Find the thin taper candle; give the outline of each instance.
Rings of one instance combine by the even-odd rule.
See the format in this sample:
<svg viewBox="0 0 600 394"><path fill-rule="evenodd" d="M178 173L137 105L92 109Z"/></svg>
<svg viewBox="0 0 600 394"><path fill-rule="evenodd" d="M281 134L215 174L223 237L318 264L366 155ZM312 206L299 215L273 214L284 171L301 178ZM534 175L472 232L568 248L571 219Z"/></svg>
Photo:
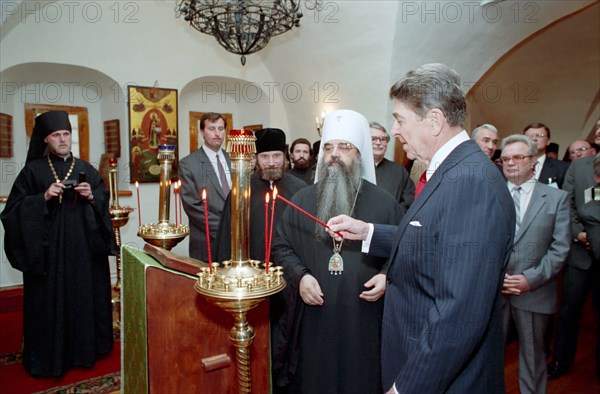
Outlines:
<svg viewBox="0 0 600 394"><path fill-rule="evenodd" d="M179 224L178 219L178 203L177 188L178 184L176 181L175 184L173 186L174 207L175 221L176 226L180 225Z"/></svg>
<svg viewBox="0 0 600 394"><path fill-rule="evenodd" d="M141 217L140 200L139 187L139 183L137 180L135 183L137 198L138 211L138 215L139 227L143 226L142 225Z"/></svg>
<svg viewBox="0 0 600 394"><path fill-rule="evenodd" d="M268 218L269 218L268 212L269 198L269 194L268 191L265 195L264 216L264 248L265 258L267 252L268 246L269 222Z"/></svg>
<svg viewBox="0 0 600 394"><path fill-rule="evenodd" d="M325 223L293 203L286 199L280 195L277 195L277 199L278 198L289 205L308 217L324 227L328 230L331 230L329 226ZM333 232L341 238L343 238L342 234L336 231Z"/></svg>
<svg viewBox="0 0 600 394"><path fill-rule="evenodd" d="M271 214L269 230L269 239L267 247L265 263L266 274L268 274L270 256L272 245L272 239L274 227L274 216L275 204L277 197L278 192L276 186L274 186L273 193L271 208Z"/></svg>
<svg viewBox="0 0 600 394"><path fill-rule="evenodd" d="M182 224L183 224L182 217L182 210L183 210L181 193L182 185L182 183L180 179L178 182L179 200L179 223Z"/></svg>
<svg viewBox="0 0 600 394"><path fill-rule="evenodd" d="M212 260L210 244L210 236L209 229L208 212L206 194L206 189L203 189L202 194L202 198L204 207L205 225L206 240L208 257L209 272L212 274Z"/></svg>

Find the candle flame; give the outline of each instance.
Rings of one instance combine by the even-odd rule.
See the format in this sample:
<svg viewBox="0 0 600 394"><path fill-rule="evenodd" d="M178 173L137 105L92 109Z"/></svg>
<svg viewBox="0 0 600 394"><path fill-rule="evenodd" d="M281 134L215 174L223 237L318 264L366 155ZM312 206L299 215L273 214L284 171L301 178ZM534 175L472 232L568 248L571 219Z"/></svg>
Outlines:
<svg viewBox="0 0 600 394"><path fill-rule="evenodd" d="M206 200L206 189L203 189L202 194L202 200Z"/></svg>
<svg viewBox="0 0 600 394"><path fill-rule="evenodd" d="M135 183L135 187L138 188L139 188L139 183L137 180Z"/></svg>
<svg viewBox="0 0 600 394"><path fill-rule="evenodd" d="M274 186L273 193L273 200L275 200L276 199L278 194L277 188L278 187Z"/></svg>
<svg viewBox="0 0 600 394"><path fill-rule="evenodd" d="M265 194L265 203L268 204L269 202L269 198L270 196L268 192Z"/></svg>

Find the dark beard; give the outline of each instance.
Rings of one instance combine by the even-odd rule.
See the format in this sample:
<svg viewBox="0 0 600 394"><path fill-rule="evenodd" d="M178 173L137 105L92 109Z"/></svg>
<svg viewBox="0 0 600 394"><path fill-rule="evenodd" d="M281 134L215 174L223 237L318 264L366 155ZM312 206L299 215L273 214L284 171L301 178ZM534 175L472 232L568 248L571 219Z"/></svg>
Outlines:
<svg viewBox="0 0 600 394"><path fill-rule="evenodd" d="M299 169L307 169L309 165L309 161L303 158L300 158L296 160L293 160L294 168Z"/></svg>
<svg viewBox="0 0 600 394"><path fill-rule="evenodd" d="M319 181L317 184L317 217L325 223L332 217L342 214L351 215L359 187L361 186L362 162L355 158L350 168L340 161L332 159L319 168ZM316 237L326 241L332 238L328 234L323 226L317 224L316 229ZM331 166L332 162L338 163L339 167Z"/></svg>

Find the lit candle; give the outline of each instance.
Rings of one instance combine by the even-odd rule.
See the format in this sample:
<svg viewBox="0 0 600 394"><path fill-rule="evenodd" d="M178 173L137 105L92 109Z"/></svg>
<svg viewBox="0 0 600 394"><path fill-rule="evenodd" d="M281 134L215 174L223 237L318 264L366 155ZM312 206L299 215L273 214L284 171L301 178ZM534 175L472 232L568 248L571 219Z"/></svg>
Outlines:
<svg viewBox="0 0 600 394"><path fill-rule="evenodd" d="M274 214L275 204L277 197L277 190L276 185L273 190L273 197L271 207L271 213L269 233L269 239L266 254L266 261L265 265L266 269L266 273L268 274L269 263L270 259L270 254L272 245L272 241L274 222Z"/></svg>
<svg viewBox="0 0 600 394"><path fill-rule="evenodd" d="M206 189L203 189L202 196L203 203L204 207L205 227L206 241L208 257L208 261L210 274L212 274L212 261L210 243L210 236L209 229L208 212L206 194Z"/></svg>
<svg viewBox="0 0 600 394"><path fill-rule="evenodd" d="M173 187L174 199L174 205L175 223L177 227L178 225L178 204L177 187L178 185L176 181Z"/></svg>
<svg viewBox="0 0 600 394"><path fill-rule="evenodd" d="M265 258L267 253L268 245L269 224L268 217L269 194L268 191L265 195L265 202L264 209L265 213L264 220L264 225L265 229L264 232Z"/></svg>
<svg viewBox="0 0 600 394"><path fill-rule="evenodd" d="M139 223L139 227L143 226L142 225L141 217L140 202L139 186L139 182L137 181L136 180L135 184L137 195L138 214Z"/></svg>
<svg viewBox="0 0 600 394"><path fill-rule="evenodd" d="M181 180L178 180L179 201L179 223L183 224L182 217L182 209L183 211L181 192L182 184Z"/></svg>

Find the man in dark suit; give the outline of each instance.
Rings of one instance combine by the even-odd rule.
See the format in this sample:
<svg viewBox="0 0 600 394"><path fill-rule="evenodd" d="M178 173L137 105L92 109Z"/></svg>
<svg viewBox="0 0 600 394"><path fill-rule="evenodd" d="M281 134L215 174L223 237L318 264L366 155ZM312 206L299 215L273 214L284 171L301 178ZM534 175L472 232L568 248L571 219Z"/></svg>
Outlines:
<svg viewBox="0 0 600 394"><path fill-rule="evenodd" d="M202 197L202 191L206 189L208 212L211 252L213 259L216 254L216 234L224 204L231 187L230 168L230 157L221 147L225 139L226 121L222 115L209 112L203 115L200 122L200 132L204 139L204 144L188 156L180 160L179 167L179 177L182 183L181 195L184 209L189 219L190 230L189 249L190 257L204 261L208 261L205 226L205 212Z"/></svg>
<svg viewBox="0 0 600 394"><path fill-rule="evenodd" d="M377 184L377 186L381 187L391 194L397 200L401 207L403 212L406 212L414 200L415 188L414 184L407 170L402 165L384 158L386 153L390 137L385 128L380 124L376 122L370 122L370 128Z"/></svg>
<svg viewBox="0 0 600 394"><path fill-rule="evenodd" d="M385 299L382 333L382 382L387 393L504 393L503 344L501 297L502 280L514 234L515 212L511 197L496 167L468 135L462 126L466 115L466 105L458 73L443 64L428 64L411 71L391 88L390 95L394 102L392 135L398 137L409 157L429 164L426 183L398 226L373 225L342 215L330 219L328 223L332 231L341 231L345 239L363 239L363 250L373 255L391 255Z"/></svg>
<svg viewBox="0 0 600 394"><path fill-rule="evenodd" d="M571 240L570 217L567 193L537 182L533 177L535 165L536 146L528 137L521 135L511 135L502 141L502 160L508 188L513 197L516 213L516 226L514 243L503 285L504 303L504 325L506 334L510 317L514 319L519 339L519 387L522 394L546 393L547 389L547 378L544 345L545 333L551 314L556 312L558 299L556 278L563 266L569 252Z"/></svg>
<svg viewBox="0 0 600 394"><path fill-rule="evenodd" d="M588 156L572 162L566 174L564 186L564 190L569 193L573 241L571 248L571 252L564 269L561 298L556 329L554 356L552 361L548 366L548 374L551 379L557 378L567 372L573 365L576 353L579 329L579 322L585 302L591 289L594 312L597 320L600 318L600 262L594 258L586 230L582 222L581 209L591 200L590 189L596 185L593 167L594 156ZM597 330L596 357L596 370L600 377L600 330Z"/></svg>
<svg viewBox="0 0 600 394"><path fill-rule="evenodd" d="M562 188L565 174L569 166L569 164L560 160L553 159L546 156L546 148L550 143L551 134L549 128L545 125L541 123L532 123L524 128L523 134L529 137L537 146L537 164L534 176L537 181L556 187Z"/></svg>

